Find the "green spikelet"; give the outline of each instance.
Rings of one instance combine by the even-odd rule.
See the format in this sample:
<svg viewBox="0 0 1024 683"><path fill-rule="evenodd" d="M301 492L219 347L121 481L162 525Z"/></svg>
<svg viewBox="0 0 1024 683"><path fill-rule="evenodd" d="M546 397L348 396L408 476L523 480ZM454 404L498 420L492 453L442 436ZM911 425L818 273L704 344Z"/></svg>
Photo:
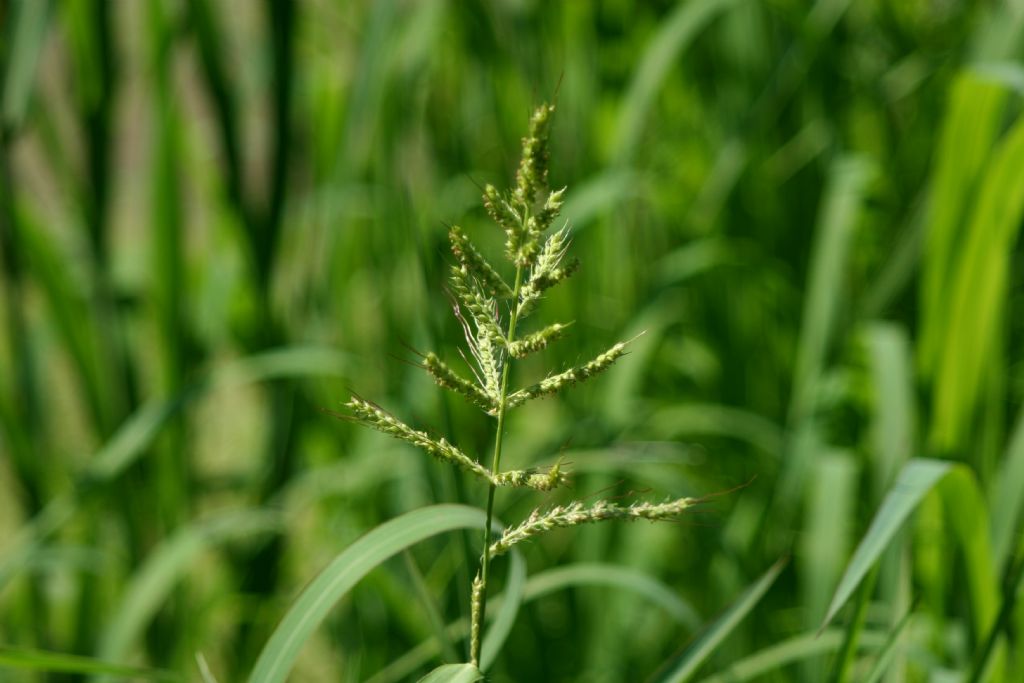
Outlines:
<svg viewBox="0 0 1024 683"><path fill-rule="evenodd" d="M494 475L493 480L497 486L514 487L526 487L541 491L549 491L568 482L568 477L561 469L560 465L556 464L544 472L534 469L507 471Z"/></svg>
<svg viewBox="0 0 1024 683"><path fill-rule="evenodd" d="M483 200L485 208L490 216L506 233L512 240L512 235L521 229L523 218L493 185L487 184L484 189Z"/></svg>
<svg viewBox="0 0 1024 683"><path fill-rule="evenodd" d="M346 404L356 420L367 426L416 446L441 461L451 463L490 482L491 476L489 470L468 456L444 439L434 440L424 432L413 429L376 405L353 396Z"/></svg>
<svg viewBox="0 0 1024 683"><path fill-rule="evenodd" d="M555 323L545 328L513 342L508 345L508 351L511 356L517 359L546 348L551 343L563 336L570 325Z"/></svg>
<svg viewBox="0 0 1024 683"><path fill-rule="evenodd" d="M449 231L449 237L453 253L466 271L474 277L489 296L500 298L509 298L513 296L513 291L504 281L498 273L477 250L459 226L452 226Z"/></svg>
<svg viewBox="0 0 1024 683"><path fill-rule="evenodd" d="M536 220L539 232L545 232L559 215L563 204L563 196L566 188L561 189L550 193L542 209L538 212Z"/></svg>
<svg viewBox="0 0 1024 683"><path fill-rule="evenodd" d="M506 400L506 408L512 408L532 399L556 393L579 382L586 380L602 372L607 369L624 354L628 342L619 342L586 364L546 378L538 383L509 395Z"/></svg>
<svg viewBox="0 0 1024 683"><path fill-rule="evenodd" d="M423 362L423 366L438 385L444 388L463 395L472 403L490 414L496 407L494 400L482 389L475 383L459 375L446 364L435 354L431 352L426 355Z"/></svg>
<svg viewBox="0 0 1024 683"><path fill-rule="evenodd" d="M518 314L523 317L529 313L546 290L554 286L572 275L578 268L579 264L578 260L572 260L566 265L561 265L569 245L567 229L564 228L550 235L544 244L525 284L521 289L518 305Z"/></svg>
<svg viewBox="0 0 1024 683"><path fill-rule="evenodd" d="M626 506L606 501L599 501L588 508L578 500L564 506L557 506L545 512L538 509L533 511L529 518L520 524L506 530L500 538L490 546L491 556L498 556L508 551L512 546L556 528L570 527L614 519L660 521L674 519L699 501L692 498L682 498L659 504L645 503L636 503Z"/></svg>
<svg viewBox="0 0 1024 683"><path fill-rule="evenodd" d="M539 191L546 191L548 184L548 140L550 125L550 118L555 109L553 105L543 104L534 111L530 121L528 134L522 141L522 157L516 177L515 199L519 202L532 207Z"/></svg>

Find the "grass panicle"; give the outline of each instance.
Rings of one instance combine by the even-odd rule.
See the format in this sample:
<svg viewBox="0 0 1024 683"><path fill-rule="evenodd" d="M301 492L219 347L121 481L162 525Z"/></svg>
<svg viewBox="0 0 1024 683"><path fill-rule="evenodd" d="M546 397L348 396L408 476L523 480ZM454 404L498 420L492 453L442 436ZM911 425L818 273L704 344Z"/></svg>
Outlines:
<svg viewBox="0 0 1024 683"><path fill-rule="evenodd" d="M629 342L619 342L585 364L548 377L528 387L519 390L508 396L506 400L506 408L513 408L533 399L555 394L578 383L586 380L608 369L620 358L625 354L625 350Z"/></svg>
<svg viewBox="0 0 1024 683"><path fill-rule="evenodd" d="M459 375L434 353L430 352L424 358L422 367L427 370L438 386L463 395L467 400L492 415L496 407L494 399L483 389L474 382Z"/></svg>
<svg viewBox="0 0 1024 683"><path fill-rule="evenodd" d="M498 541L489 546L491 557L499 556L507 552L515 545L551 530L616 519L660 521L675 519L696 504L696 498L680 498L658 504L644 502L622 505L605 500L598 501L588 507L582 501L575 501L563 506L557 506L546 511L536 508L524 522L506 530Z"/></svg>
<svg viewBox="0 0 1024 683"><path fill-rule="evenodd" d="M563 337L570 324L554 323L521 339L509 343L508 348L509 355L516 359L520 359L528 355L542 350L547 347L550 343Z"/></svg>
<svg viewBox="0 0 1024 683"><path fill-rule="evenodd" d="M535 307L545 291L569 277L579 265L575 260L563 265L569 243L567 226L541 239L560 214L565 190L548 190L548 136L553 105L541 105L531 119L513 189L504 193L487 184L482 199L489 215L506 235L506 255L515 269L512 287L481 253L459 226L450 226L448 235L457 263L452 266L450 279L454 313L464 330L475 382L458 374L435 353L424 355L422 365L440 387L455 392L496 419L493 459L489 469L448 442L409 427L372 403L354 397L347 405L359 422L412 444L439 459L478 476L489 484L480 565L471 587L470 664L480 666L482 625L486 620L490 560L507 552L512 546L551 529L613 519L666 520L676 518L695 502L685 497L659 504L641 502L625 505L603 500L588 507L578 500L543 512L537 510L524 522L507 530L495 543L490 541L497 488L528 488L545 493L569 482L561 463L546 469L501 470L501 458L506 411L532 399L554 394L605 371L624 355L628 342L620 342L583 365L550 376L526 388L509 393L510 362L542 350L565 334L571 324L553 323L517 338L517 323ZM505 321L502 317L502 300L511 300Z"/></svg>
<svg viewBox="0 0 1024 683"><path fill-rule="evenodd" d="M497 271L480 253L470 241L459 226L452 226L449 230L449 237L452 251L463 268L474 276L487 295L496 298L511 298L513 294L512 288L505 282Z"/></svg>
<svg viewBox="0 0 1024 683"><path fill-rule="evenodd" d="M528 279L521 290L517 306L517 314L522 317L531 312L545 291L570 277L579 268L579 261L574 259L562 266L562 262L569 247L567 226L551 234L545 242L536 262L532 266Z"/></svg>
<svg viewBox="0 0 1024 683"><path fill-rule="evenodd" d="M435 440L426 433L412 428L375 404L357 397L353 397L345 404L357 421L364 425L420 448L439 460L453 464L462 469L490 481L491 477L490 472L482 465L474 460L443 438Z"/></svg>

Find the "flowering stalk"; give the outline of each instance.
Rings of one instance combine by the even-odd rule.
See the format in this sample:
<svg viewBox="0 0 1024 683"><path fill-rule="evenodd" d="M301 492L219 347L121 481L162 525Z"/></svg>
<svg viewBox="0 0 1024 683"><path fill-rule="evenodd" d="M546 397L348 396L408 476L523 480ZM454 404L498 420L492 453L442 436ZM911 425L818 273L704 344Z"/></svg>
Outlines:
<svg viewBox="0 0 1024 683"><path fill-rule="evenodd" d="M619 342L583 365L550 375L527 387L510 391L510 362L543 350L566 334L569 324L555 323L518 337L520 322L533 311L547 290L568 278L578 268L578 261L563 262L569 245L567 225L543 237L558 218L563 202L564 189L551 192L548 186L548 129L553 106L543 105L533 112L513 190L503 193L490 184L485 187L482 199L487 212L506 236L505 255L515 268L512 287L458 226L448 228L454 263L450 279L454 313L465 333L469 355L464 357L473 377L461 375L433 352L422 356L422 366L440 387L458 393L497 421L490 468L443 438L437 439L406 424L373 403L354 397L346 404L354 420L424 450L439 461L451 464L488 483L486 518L479 569L471 586L470 662L477 667L480 663L482 625L485 621L491 561L516 545L551 529L613 519L667 520L677 517L695 502L687 497L658 504L647 503L619 504L601 500L588 507L578 501L544 510L535 510L527 520L506 530L497 540L491 540L497 488L522 487L548 492L567 483L567 476L559 463L545 469L500 470L507 412L530 400L552 395L602 373L623 356L628 342ZM501 310L508 310L507 327L502 330Z"/></svg>

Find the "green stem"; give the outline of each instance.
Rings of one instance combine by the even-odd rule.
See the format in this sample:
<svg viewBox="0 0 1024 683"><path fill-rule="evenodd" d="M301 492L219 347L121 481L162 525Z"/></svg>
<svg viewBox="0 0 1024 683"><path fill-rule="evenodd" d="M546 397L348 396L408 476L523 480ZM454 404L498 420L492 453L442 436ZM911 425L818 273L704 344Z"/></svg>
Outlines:
<svg viewBox="0 0 1024 683"><path fill-rule="evenodd" d="M471 633L479 633L485 620L486 614L487 588L490 556L491 530L496 487L493 482L489 485L480 574L482 585L479 614L471 626ZM501 456L509 372L511 357L507 356L503 364L493 459L491 469L492 475L499 472ZM512 300L513 304L510 316L507 338L509 344L513 343L518 316L518 303L522 282L522 266L517 266ZM471 662L475 665L479 665L481 637L471 639Z"/></svg>

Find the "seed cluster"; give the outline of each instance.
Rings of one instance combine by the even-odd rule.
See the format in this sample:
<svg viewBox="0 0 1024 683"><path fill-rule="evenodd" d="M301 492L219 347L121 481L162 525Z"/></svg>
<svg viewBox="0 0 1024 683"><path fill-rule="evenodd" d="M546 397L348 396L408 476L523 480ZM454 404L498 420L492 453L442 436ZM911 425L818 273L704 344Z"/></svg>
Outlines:
<svg viewBox="0 0 1024 683"><path fill-rule="evenodd" d="M486 184L482 200L489 215L505 235L505 254L516 270L512 286L472 243L460 226L450 226L448 236L455 261L449 274L454 313L464 330L469 354L462 356L473 376L463 376L433 352L422 356L422 366L440 387L459 394L498 422L493 462L490 469L442 438L436 439L409 426L372 403L355 397L346 404L355 420L411 444L486 481L489 486L487 517L480 568L471 586L471 663L479 664L481 627L486 615L489 557L504 554L513 546L552 529L614 519L666 520L676 518L696 502L689 497L658 504L644 502L624 505L602 500L587 507L580 501L533 512L527 520L505 531L497 541L491 543L490 531L496 487L516 487L548 492L565 485L569 480L560 463L549 468L500 471L501 437L506 412L534 399L552 395L604 372L623 356L628 342L619 342L583 365L551 375L520 390L509 390L509 362L543 350L565 335L571 325L557 322L518 336L517 323L531 313L547 291L573 274L580 264L575 260L564 262L570 244L568 224L544 237L561 214L564 189L550 191L548 184L548 136L553 106L543 105L533 113L516 176L516 186L506 193Z"/></svg>
<svg viewBox="0 0 1024 683"><path fill-rule="evenodd" d="M690 498L681 498L660 504L644 503L636 503L626 506L602 500L586 508L582 502L576 501L564 506L557 506L545 512L536 510L522 523L505 531L500 539L491 545L490 552L494 557L505 553L514 545L556 528L569 527L613 519L637 520L642 519L657 521L675 519L686 510L694 505L696 501Z"/></svg>

